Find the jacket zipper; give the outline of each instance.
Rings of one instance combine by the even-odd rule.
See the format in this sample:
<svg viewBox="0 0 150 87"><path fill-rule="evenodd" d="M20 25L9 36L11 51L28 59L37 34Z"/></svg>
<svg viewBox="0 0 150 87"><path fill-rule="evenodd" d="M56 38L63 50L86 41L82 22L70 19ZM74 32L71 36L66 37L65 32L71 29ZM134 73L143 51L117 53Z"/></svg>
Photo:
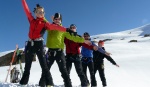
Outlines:
<svg viewBox="0 0 150 87"><path fill-rule="evenodd" d="M34 28L34 29L32 33L32 38L33 36L38 24L38 22L37 20Z"/></svg>

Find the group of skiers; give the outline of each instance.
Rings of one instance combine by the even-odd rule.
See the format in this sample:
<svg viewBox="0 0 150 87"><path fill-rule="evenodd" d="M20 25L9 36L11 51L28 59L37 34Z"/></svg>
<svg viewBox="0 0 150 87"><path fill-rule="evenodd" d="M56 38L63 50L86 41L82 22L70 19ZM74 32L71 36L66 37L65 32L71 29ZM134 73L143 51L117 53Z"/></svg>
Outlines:
<svg viewBox="0 0 150 87"><path fill-rule="evenodd" d="M99 70L99 73L104 87L106 87L106 81L104 73L104 65L103 60L105 56L110 62L119 67L115 62L110 56L110 53L106 52L103 46L104 42L105 41L100 41L98 42L98 46L94 45L96 44L90 40L90 35L86 31L83 35L83 37L77 34L76 30L77 28L75 24L71 24L69 28L64 28L62 25L62 15L59 13L55 13L52 19L53 22L51 23L46 20L44 16L45 15L44 8L38 4L37 5L33 12L35 13L36 18L33 17L30 11L26 2L26 0L22 0L23 7L27 16L28 20L30 24L29 35L28 33L29 39L25 48L25 66L23 75L20 81L21 86L22 85L26 85L28 82L30 74L30 71L34 54L36 54L39 60L40 65L42 69L42 74L39 82L39 86L44 87L53 87L54 85L52 77L50 71L51 67L56 59L57 63L63 79L65 87L72 87L72 83L70 77L70 73L72 66L72 62L73 64L74 62L76 71L80 79L82 87L89 87L90 83L88 79L86 74L88 66L90 72L91 86L92 87L96 87L97 85L96 79L95 76L96 71ZM43 35L47 30L47 37L46 46L48 49L46 56L45 57L43 40ZM64 48L66 48L66 56L64 53ZM80 51L80 47L81 49L81 54Z"/></svg>

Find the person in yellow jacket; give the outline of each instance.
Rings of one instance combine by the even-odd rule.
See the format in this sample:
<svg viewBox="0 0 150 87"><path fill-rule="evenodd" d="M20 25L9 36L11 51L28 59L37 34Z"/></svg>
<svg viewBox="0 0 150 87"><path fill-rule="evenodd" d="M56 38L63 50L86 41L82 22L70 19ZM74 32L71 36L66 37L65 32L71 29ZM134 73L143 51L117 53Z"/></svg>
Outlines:
<svg viewBox="0 0 150 87"><path fill-rule="evenodd" d="M64 52L63 52L65 44L64 41L65 37L66 38L75 42L82 43L89 43L88 41L84 40L84 38L78 36L74 36L72 35L68 32L62 32L57 30L53 30L49 31L48 29L47 33L48 31L47 36L47 40L46 45L48 48L48 53L47 51L48 57L48 65L49 71L54 62L56 59L57 65L58 63L59 70L61 73L61 75L63 79L65 87L72 87L72 85L71 80L66 68L66 64ZM55 13L55 14L52 19L53 20L53 24L59 25L62 26L61 24L62 20L62 17L60 13ZM44 80L46 80L44 76L45 76L42 72L42 75L39 82L39 86L43 86L42 87L46 85L48 84L44 82L47 82Z"/></svg>

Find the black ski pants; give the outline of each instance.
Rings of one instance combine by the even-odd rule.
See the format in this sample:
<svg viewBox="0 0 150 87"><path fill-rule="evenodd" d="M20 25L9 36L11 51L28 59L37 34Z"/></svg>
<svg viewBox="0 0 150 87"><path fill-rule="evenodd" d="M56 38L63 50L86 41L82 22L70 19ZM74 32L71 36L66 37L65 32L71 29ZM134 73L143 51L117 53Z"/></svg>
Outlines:
<svg viewBox="0 0 150 87"><path fill-rule="evenodd" d="M90 76L91 82L91 86L97 86L97 83L94 72L94 64L92 58L84 58L86 57L82 58L82 63L83 71L85 74L86 78L88 78L87 75L87 68L89 68ZM89 81L88 80L88 82L89 82Z"/></svg>
<svg viewBox="0 0 150 87"><path fill-rule="evenodd" d="M98 70L100 77L100 78L102 82L103 87L104 86L107 86L105 75L104 70L104 64L102 63L96 63L95 61L94 66L94 71L95 75Z"/></svg>
<svg viewBox="0 0 150 87"><path fill-rule="evenodd" d="M49 69L49 71L54 62L56 59L57 65L58 63L59 70L61 73L62 79L63 77L65 87L72 87L72 85L70 77L67 71L66 64L65 56L62 49L50 49L49 47L48 52L48 62L47 62ZM39 84L43 85L44 83L44 79L45 81L44 77L45 78L43 74L43 72L39 83Z"/></svg>
<svg viewBox="0 0 150 87"><path fill-rule="evenodd" d="M36 54L39 60L40 65L42 69L43 76L47 77L44 79L46 79L46 83L49 85L53 85L53 82L50 71L49 70L47 65L46 60L44 57L43 45L43 41L34 41L33 40L32 45L30 41L28 41L25 52L25 66L23 76L21 79L20 84L25 85L27 84L29 79L31 66L32 65L32 61L34 56L34 54Z"/></svg>
<svg viewBox="0 0 150 87"><path fill-rule="evenodd" d="M78 54L72 55L73 54L70 54L66 55L66 64L67 70L70 76L70 72L72 67L72 63L74 63L76 71L79 77L81 82L81 86L88 86L88 84L89 86L88 81L83 71L81 59Z"/></svg>

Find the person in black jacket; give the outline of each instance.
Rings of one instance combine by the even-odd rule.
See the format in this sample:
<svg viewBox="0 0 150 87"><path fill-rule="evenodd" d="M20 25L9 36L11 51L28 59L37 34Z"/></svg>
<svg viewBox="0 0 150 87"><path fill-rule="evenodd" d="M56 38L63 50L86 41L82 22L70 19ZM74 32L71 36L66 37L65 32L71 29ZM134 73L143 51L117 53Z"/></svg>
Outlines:
<svg viewBox="0 0 150 87"><path fill-rule="evenodd" d="M117 64L116 63L111 57L112 56L108 56L99 52L100 51L93 51L93 55L94 67L94 71L95 75L98 69L99 72L100 78L102 82L103 87L106 87L107 85L104 71L104 58L105 58L112 63L112 64L117 66L118 67L120 66ZM100 40L98 43L98 45L100 48L101 46L103 50L105 50L104 45L104 41Z"/></svg>

